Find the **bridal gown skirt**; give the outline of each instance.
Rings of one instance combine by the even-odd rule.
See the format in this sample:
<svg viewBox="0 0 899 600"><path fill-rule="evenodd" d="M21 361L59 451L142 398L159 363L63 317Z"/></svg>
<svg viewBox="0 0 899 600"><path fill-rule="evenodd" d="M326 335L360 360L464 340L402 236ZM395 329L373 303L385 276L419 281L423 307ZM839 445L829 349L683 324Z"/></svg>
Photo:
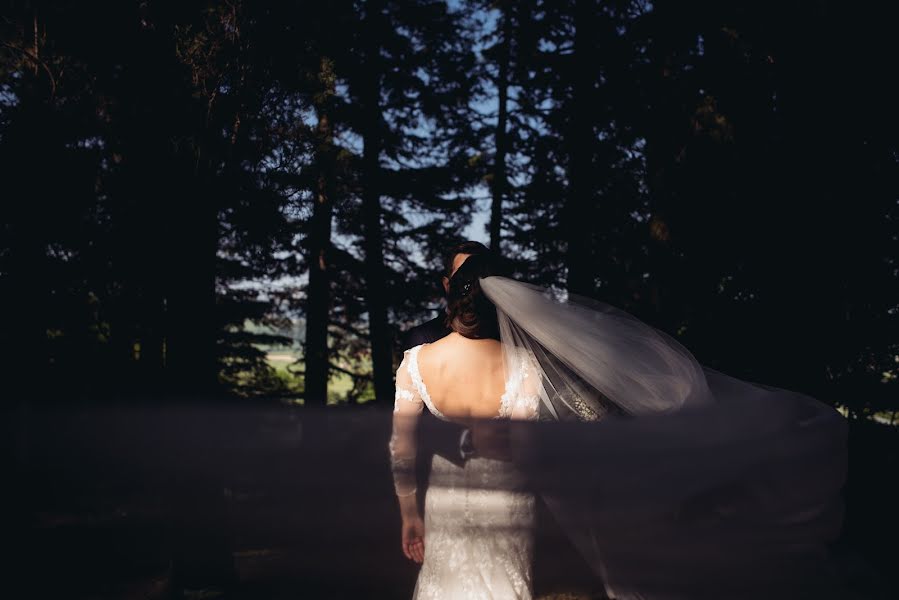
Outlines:
<svg viewBox="0 0 899 600"><path fill-rule="evenodd" d="M472 600L505 599L530 599L532 595L532 566L534 542L535 496L524 491L522 475L507 462L481 458L470 459L462 469L439 456L434 456L428 488L425 499L425 555L413 596L415 600L446 599Z"/></svg>

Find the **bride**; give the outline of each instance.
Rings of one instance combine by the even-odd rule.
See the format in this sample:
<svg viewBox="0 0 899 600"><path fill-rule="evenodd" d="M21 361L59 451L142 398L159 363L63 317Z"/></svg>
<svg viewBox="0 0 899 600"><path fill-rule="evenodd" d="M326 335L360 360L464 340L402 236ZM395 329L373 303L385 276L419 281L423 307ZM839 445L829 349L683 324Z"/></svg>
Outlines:
<svg viewBox="0 0 899 600"><path fill-rule="evenodd" d="M447 315L448 337L407 350L397 371L393 429L389 446L394 482L401 512L403 553L421 566L413 598L531 599L535 493L539 493L612 598L803 597L799 586L808 578L821 579L823 546L838 533L843 512L839 494L845 475L845 422L835 410L802 394L741 381L704 367L673 338L606 304L574 296L553 297L549 290L501 277L490 254L468 257L449 282ZM508 423L512 450L507 456L471 458L461 467L437 455L433 459L422 519L416 499L415 467L417 419L425 408L439 418L482 430ZM531 422L538 420L558 422L552 428ZM833 589L821 582L814 593Z"/></svg>

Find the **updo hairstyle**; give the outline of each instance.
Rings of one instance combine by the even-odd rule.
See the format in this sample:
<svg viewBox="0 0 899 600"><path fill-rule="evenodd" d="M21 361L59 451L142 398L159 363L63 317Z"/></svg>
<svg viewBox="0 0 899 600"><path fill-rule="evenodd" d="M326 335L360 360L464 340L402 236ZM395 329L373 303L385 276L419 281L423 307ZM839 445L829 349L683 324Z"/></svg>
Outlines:
<svg viewBox="0 0 899 600"><path fill-rule="evenodd" d="M480 278L502 274L498 259L491 252L469 256L449 280L448 303L446 322L447 327L465 337L475 339L489 338L499 340L499 330L496 309L481 289Z"/></svg>

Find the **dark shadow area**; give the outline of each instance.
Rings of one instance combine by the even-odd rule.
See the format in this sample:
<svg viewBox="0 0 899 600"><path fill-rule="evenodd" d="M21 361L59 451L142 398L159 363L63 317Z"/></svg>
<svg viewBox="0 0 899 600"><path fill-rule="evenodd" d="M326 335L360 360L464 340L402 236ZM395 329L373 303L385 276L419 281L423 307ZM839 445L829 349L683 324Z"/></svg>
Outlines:
<svg viewBox="0 0 899 600"><path fill-rule="evenodd" d="M386 451L390 413L363 409L304 411L275 405L163 404L74 408L34 405L15 420L16 465L8 496L17 583L33 597L108 598L194 597L203 592L227 598L285 598L409 597L418 568L403 557L399 545L399 518ZM568 533L598 522L616 581L692 597L888 598L894 585L883 568L896 558L891 524L869 517L897 497L888 477L879 477L877 507L858 499L872 497L862 469L853 470L848 484L845 527L841 527L841 506L815 537L829 550L826 558L771 544L771 535L740 526L726 535L715 532L741 522L739 491L725 490L688 499L675 520L657 511L669 485L656 475L668 470L659 448L615 457L613 435L646 436L646 427L632 422L620 430L611 420L604 425L517 424L529 443L515 462L523 466L542 503L538 513L536 588L538 598L568 593L604 598L602 578L591 572ZM708 517L715 503L737 508L717 521ZM852 436L849 443L856 462L867 449ZM796 524L783 524L784 539L795 539ZM760 465L731 465L735 477ZM783 469L800 468L799 459L779 463ZM627 478L635 470L650 478ZM767 546L753 545L764 536ZM439 476L429 486L440 487Z"/></svg>

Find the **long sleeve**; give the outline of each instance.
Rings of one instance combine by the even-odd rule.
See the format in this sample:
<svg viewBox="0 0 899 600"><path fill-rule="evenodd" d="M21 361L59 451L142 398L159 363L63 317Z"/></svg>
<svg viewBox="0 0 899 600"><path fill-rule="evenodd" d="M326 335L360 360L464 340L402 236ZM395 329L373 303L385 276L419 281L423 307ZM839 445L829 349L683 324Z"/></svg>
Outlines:
<svg viewBox="0 0 899 600"><path fill-rule="evenodd" d="M396 373L396 385L392 435L389 444L391 465L397 496L406 496L416 493L416 472L415 468L417 449L417 432L419 418L423 409L423 401L415 386L408 368L410 359L408 350Z"/></svg>

